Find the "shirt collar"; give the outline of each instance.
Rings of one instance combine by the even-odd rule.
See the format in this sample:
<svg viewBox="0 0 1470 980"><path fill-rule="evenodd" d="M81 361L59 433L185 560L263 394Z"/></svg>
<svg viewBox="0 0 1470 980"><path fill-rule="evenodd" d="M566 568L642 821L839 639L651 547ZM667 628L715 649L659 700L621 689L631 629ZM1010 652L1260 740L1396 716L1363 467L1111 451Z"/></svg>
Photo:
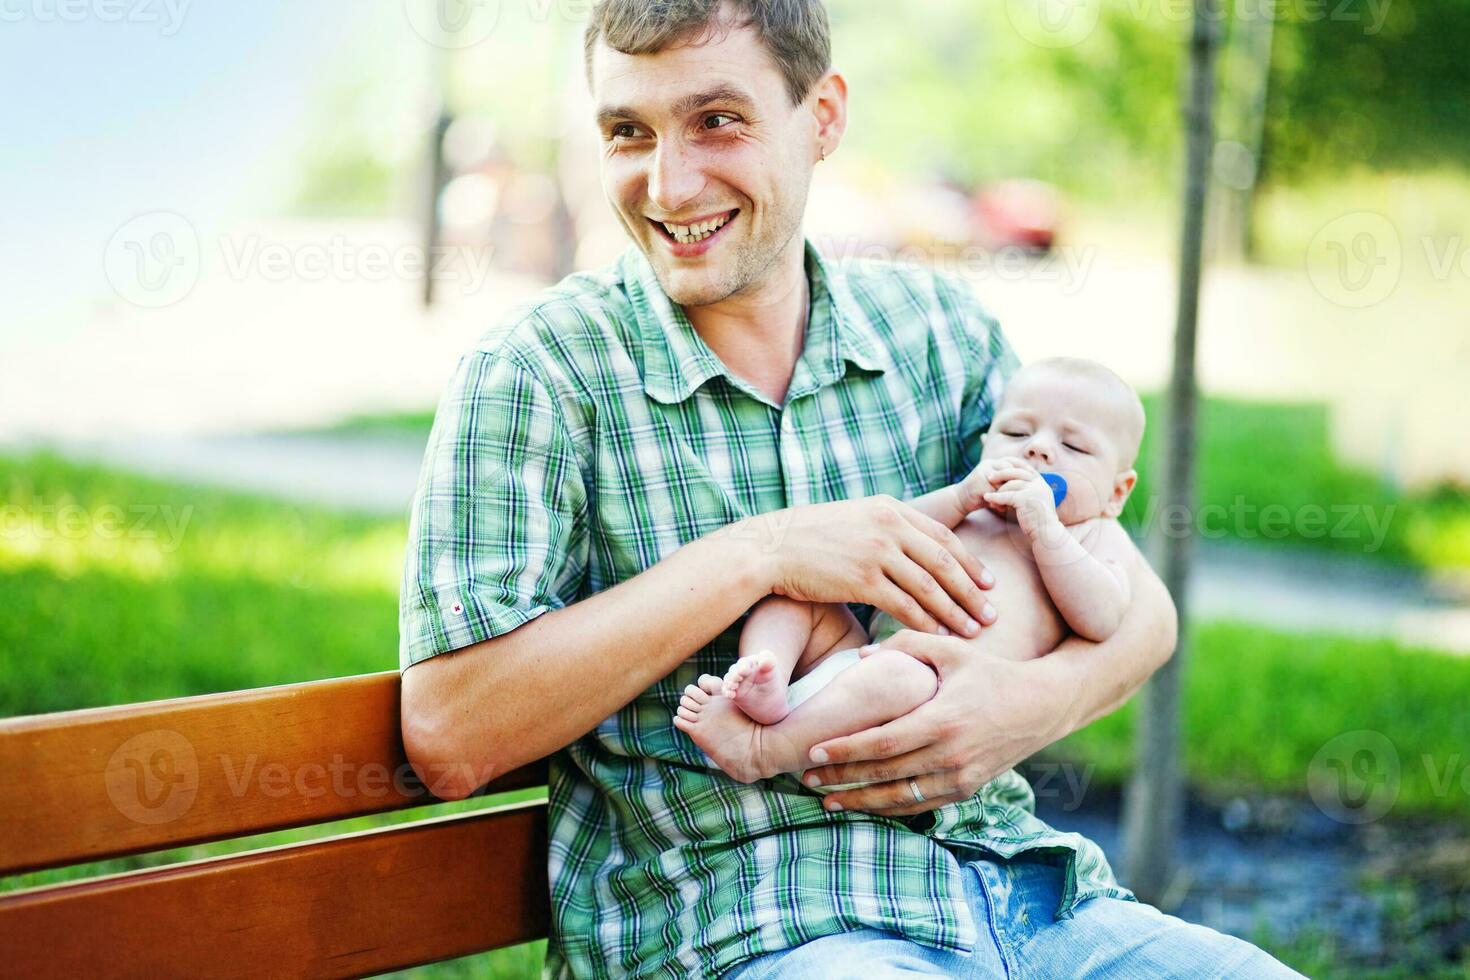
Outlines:
<svg viewBox="0 0 1470 980"><path fill-rule="evenodd" d="M633 245L622 257L624 280L642 340L644 389L648 396L667 405L684 401L712 377L723 376L739 389L748 390L748 385L734 377L694 329L683 310L664 293L647 258ZM810 303L806 341L787 395L787 401L842 379L848 361L865 370L881 372L885 366L875 353L871 329L848 291L844 275L831 267L808 240L805 247Z"/></svg>

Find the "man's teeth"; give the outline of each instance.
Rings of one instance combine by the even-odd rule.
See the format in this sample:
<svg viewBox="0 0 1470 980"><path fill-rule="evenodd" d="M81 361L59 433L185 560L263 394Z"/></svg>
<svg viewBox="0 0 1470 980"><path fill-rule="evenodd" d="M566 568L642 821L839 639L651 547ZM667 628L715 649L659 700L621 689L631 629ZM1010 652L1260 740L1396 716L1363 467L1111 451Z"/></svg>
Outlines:
<svg viewBox="0 0 1470 980"><path fill-rule="evenodd" d="M693 225L678 225L665 222L662 223L669 233L678 243L685 244L701 241L707 238L722 227L732 218L734 214L728 214L723 216Z"/></svg>

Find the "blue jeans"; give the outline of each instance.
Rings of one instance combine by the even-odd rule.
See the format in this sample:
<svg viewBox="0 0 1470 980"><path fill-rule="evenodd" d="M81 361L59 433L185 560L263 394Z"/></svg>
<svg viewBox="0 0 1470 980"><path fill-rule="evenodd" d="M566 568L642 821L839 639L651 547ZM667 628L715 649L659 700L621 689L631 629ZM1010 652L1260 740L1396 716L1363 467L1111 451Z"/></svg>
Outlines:
<svg viewBox="0 0 1470 980"><path fill-rule="evenodd" d="M932 948L880 930L868 928L818 939L790 949L749 959L724 974L724 980L809 980L837 978L876 980L899 976L1058 980L1065 978L1247 977L1252 978L1301 977L1246 941L1162 913L1149 905L1110 898L1093 898L1078 905L1070 919L1056 921L1063 869L1039 863L980 860L963 865L966 895L979 935L973 955Z"/></svg>

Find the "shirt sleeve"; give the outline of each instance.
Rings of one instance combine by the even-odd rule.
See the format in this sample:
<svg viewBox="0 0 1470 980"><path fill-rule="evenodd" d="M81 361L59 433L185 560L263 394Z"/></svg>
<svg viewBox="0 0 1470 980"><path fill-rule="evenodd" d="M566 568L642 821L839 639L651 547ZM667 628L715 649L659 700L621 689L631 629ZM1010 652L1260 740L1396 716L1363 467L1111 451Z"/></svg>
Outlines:
<svg viewBox="0 0 1470 980"><path fill-rule="evenodd" d="M525 368L498 354L478 351L464 356L437 410L413 506L400 600L400 668L501 635L544 613L574 602L587 564L586 495L579 459L559 405L542 382Z"/></svg>
<svg viewBox="0 0 1470 980"><path fill-rule="evenodd" d="M951 483L962 479L978 464L982 448L981 437L989 429L1006 383L1019 367L1020 362L1001 329L999 322L983 305L968 282L958 281L951 284L958 294L955 305L960 312L960 347L965 351L968 366L962 395L958 431L961 448L961 469L951 476Z"/></svg>

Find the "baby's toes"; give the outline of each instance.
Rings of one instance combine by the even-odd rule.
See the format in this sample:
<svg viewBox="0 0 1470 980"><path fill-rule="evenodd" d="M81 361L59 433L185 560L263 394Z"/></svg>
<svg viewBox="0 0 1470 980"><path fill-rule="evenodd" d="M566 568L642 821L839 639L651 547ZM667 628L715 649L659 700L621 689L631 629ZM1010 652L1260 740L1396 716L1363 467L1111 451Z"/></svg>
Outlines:
<svg viewBox="0 0 1470 980"><path fill-rule="evenodd" d="M706 694L713 695L721 694L724 683L722 679L709 674L703 674L699 679L698 685Z"/></svg>

